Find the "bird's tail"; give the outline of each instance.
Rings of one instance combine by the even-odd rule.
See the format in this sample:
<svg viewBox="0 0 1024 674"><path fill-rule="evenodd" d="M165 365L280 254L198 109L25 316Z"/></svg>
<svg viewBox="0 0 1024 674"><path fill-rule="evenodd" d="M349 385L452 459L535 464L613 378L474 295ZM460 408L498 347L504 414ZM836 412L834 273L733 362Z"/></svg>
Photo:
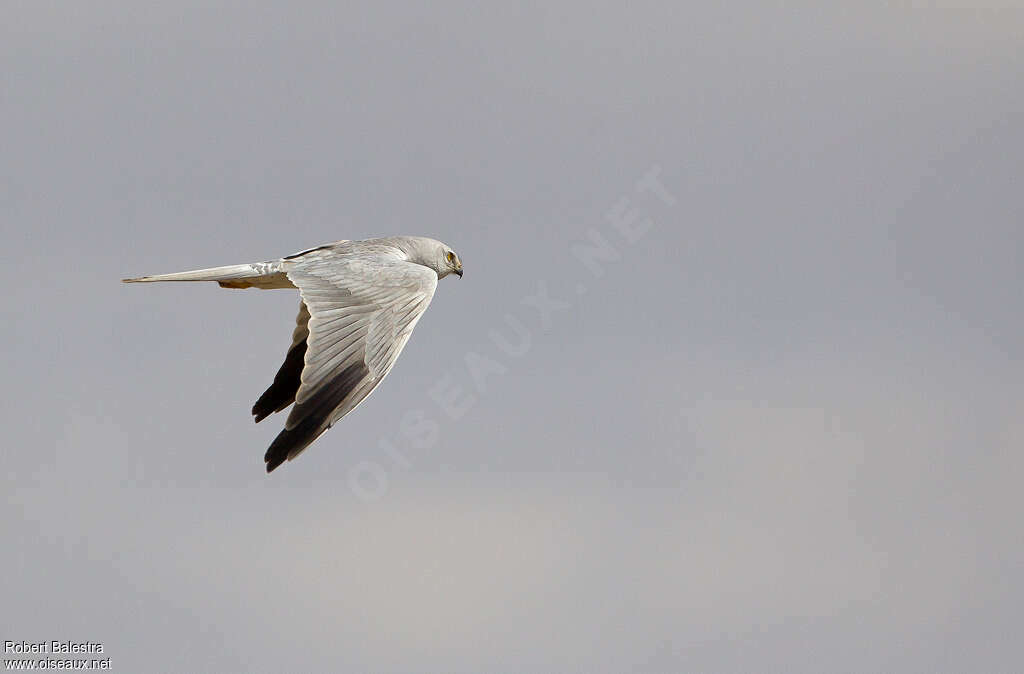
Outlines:
<svg viewBox="0 0 1024 674"><path fill-rule="evenodd" d="M264 262L232 265L174 273L122 279L126 283L141 283L171 281L217 281L221 287L232 288L247 288L252 287L266 289L295 287L281 269L281 262Z"/></svg>

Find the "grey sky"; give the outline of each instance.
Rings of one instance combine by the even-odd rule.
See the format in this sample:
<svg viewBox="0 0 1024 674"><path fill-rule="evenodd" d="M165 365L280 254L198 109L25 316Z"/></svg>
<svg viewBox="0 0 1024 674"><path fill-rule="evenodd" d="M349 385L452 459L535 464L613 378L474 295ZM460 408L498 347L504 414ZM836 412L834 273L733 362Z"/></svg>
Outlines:
<svg viewBox="0 0 1024 674"><path fill-rule="evenodd" d="M1024 590L1021 522L1024 432L1021 158L1024 154L1024 11L1012 8L867 9L859 2L832 9L701 8L593 3L412 4L111 2L5 3L0 10L0 194L5 370L1 639L103 641L115 671L1007 671L1018 667ZM466 278L444 281L392 374L367 403L270 477L261 458L284 418L252 424L248 409L273 377L288 346L298 295L285 291L225 291L213 285L122 286L121 277L268 259L337 239L396 234L430 235L451 244L465 262ZM573 250L595 231L616 250L598 278ZM622 204L651 228L630 243L607 217ZM636 184L656 169L674 204ZM497 346L492 335L530 335L519 354ZM454 420L437 400L455 391L466 412ZM534 306L541 287L560 304L546 316Z"/></svg>

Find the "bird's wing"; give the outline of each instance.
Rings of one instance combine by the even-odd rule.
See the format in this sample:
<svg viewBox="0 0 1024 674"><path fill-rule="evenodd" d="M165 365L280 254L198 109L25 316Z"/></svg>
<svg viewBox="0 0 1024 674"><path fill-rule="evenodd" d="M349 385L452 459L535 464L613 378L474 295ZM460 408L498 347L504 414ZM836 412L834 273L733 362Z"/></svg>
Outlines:
<svg viewBox="0 0 1024 674"><path fill-rule="evenodd" d="M288 277L298 288L309 314L304 361L294 406L282 431L272 443L265 456L268 472L297 455L330 426L357 406L380 382L389 371L430 302L437 284L437 274L432 270L389 253L343 254L329 250L325 253L298 258L285 269Z"/></svg>

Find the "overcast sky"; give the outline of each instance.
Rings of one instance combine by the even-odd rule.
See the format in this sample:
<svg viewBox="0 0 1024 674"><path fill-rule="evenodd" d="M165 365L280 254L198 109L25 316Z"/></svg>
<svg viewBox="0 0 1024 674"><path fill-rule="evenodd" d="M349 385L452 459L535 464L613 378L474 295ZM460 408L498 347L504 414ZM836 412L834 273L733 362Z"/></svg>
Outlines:
<svg viewBox="0 0 1024 674"><path fill-rule="evenodd" d="M681 10L680 3L399 3L107 2L5 2L0 9L0 202L5 364L0 639L102 641L115 671L646 672L1007 671L1019 668L1024 599L1022 508L1024 425L1024 232L1024 10L1009 8L866 9L863 3L780 11L738 4ZM465 279L446 278L391 375L368 402L269 477L261 456L284 422L280 414L254 426L249 411L284 359L299 301L294 291L223 290L212 284L121 285L122 277L271 259L329 241L394 234L430 235L451 245L465 262Z"/></svg>

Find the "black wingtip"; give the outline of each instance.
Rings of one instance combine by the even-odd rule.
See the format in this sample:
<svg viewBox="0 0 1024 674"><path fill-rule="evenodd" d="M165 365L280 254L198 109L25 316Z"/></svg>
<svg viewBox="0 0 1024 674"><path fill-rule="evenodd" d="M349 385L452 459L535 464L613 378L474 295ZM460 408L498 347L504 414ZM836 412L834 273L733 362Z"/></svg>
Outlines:
<svg viewBox="0 0 1024 674"><path fill-rule="evenodd" d="M267 450L264 457L268 473L274 470L285 461L298 455L331 425L330 415L340 405L356 386L368 376L369 371L363 362L359 361L350 365L332 379L330 385L321 387L307 400L298 404L289 417L290 423L297 412L303 415L294 427L282 429Z"/></svg>
<svg viewBox="0 0 1024 674"><path fill-rule="evenodd" d="M256 423L272 414L285 408L292 403L301 384L301 373L304 366L304 358L308 344L304 341L289 349L285 360L275 377L273 383L260 397L253 406L252 411Z"/></svg>
<svg viewBox="0 0 1024 674"><path fill-rule="evenodd" d="M286 461L288 456L288 448L281 445L284 445L275 441L267 451L264 458L266 465L266 472L269 474Z"/></svg>

